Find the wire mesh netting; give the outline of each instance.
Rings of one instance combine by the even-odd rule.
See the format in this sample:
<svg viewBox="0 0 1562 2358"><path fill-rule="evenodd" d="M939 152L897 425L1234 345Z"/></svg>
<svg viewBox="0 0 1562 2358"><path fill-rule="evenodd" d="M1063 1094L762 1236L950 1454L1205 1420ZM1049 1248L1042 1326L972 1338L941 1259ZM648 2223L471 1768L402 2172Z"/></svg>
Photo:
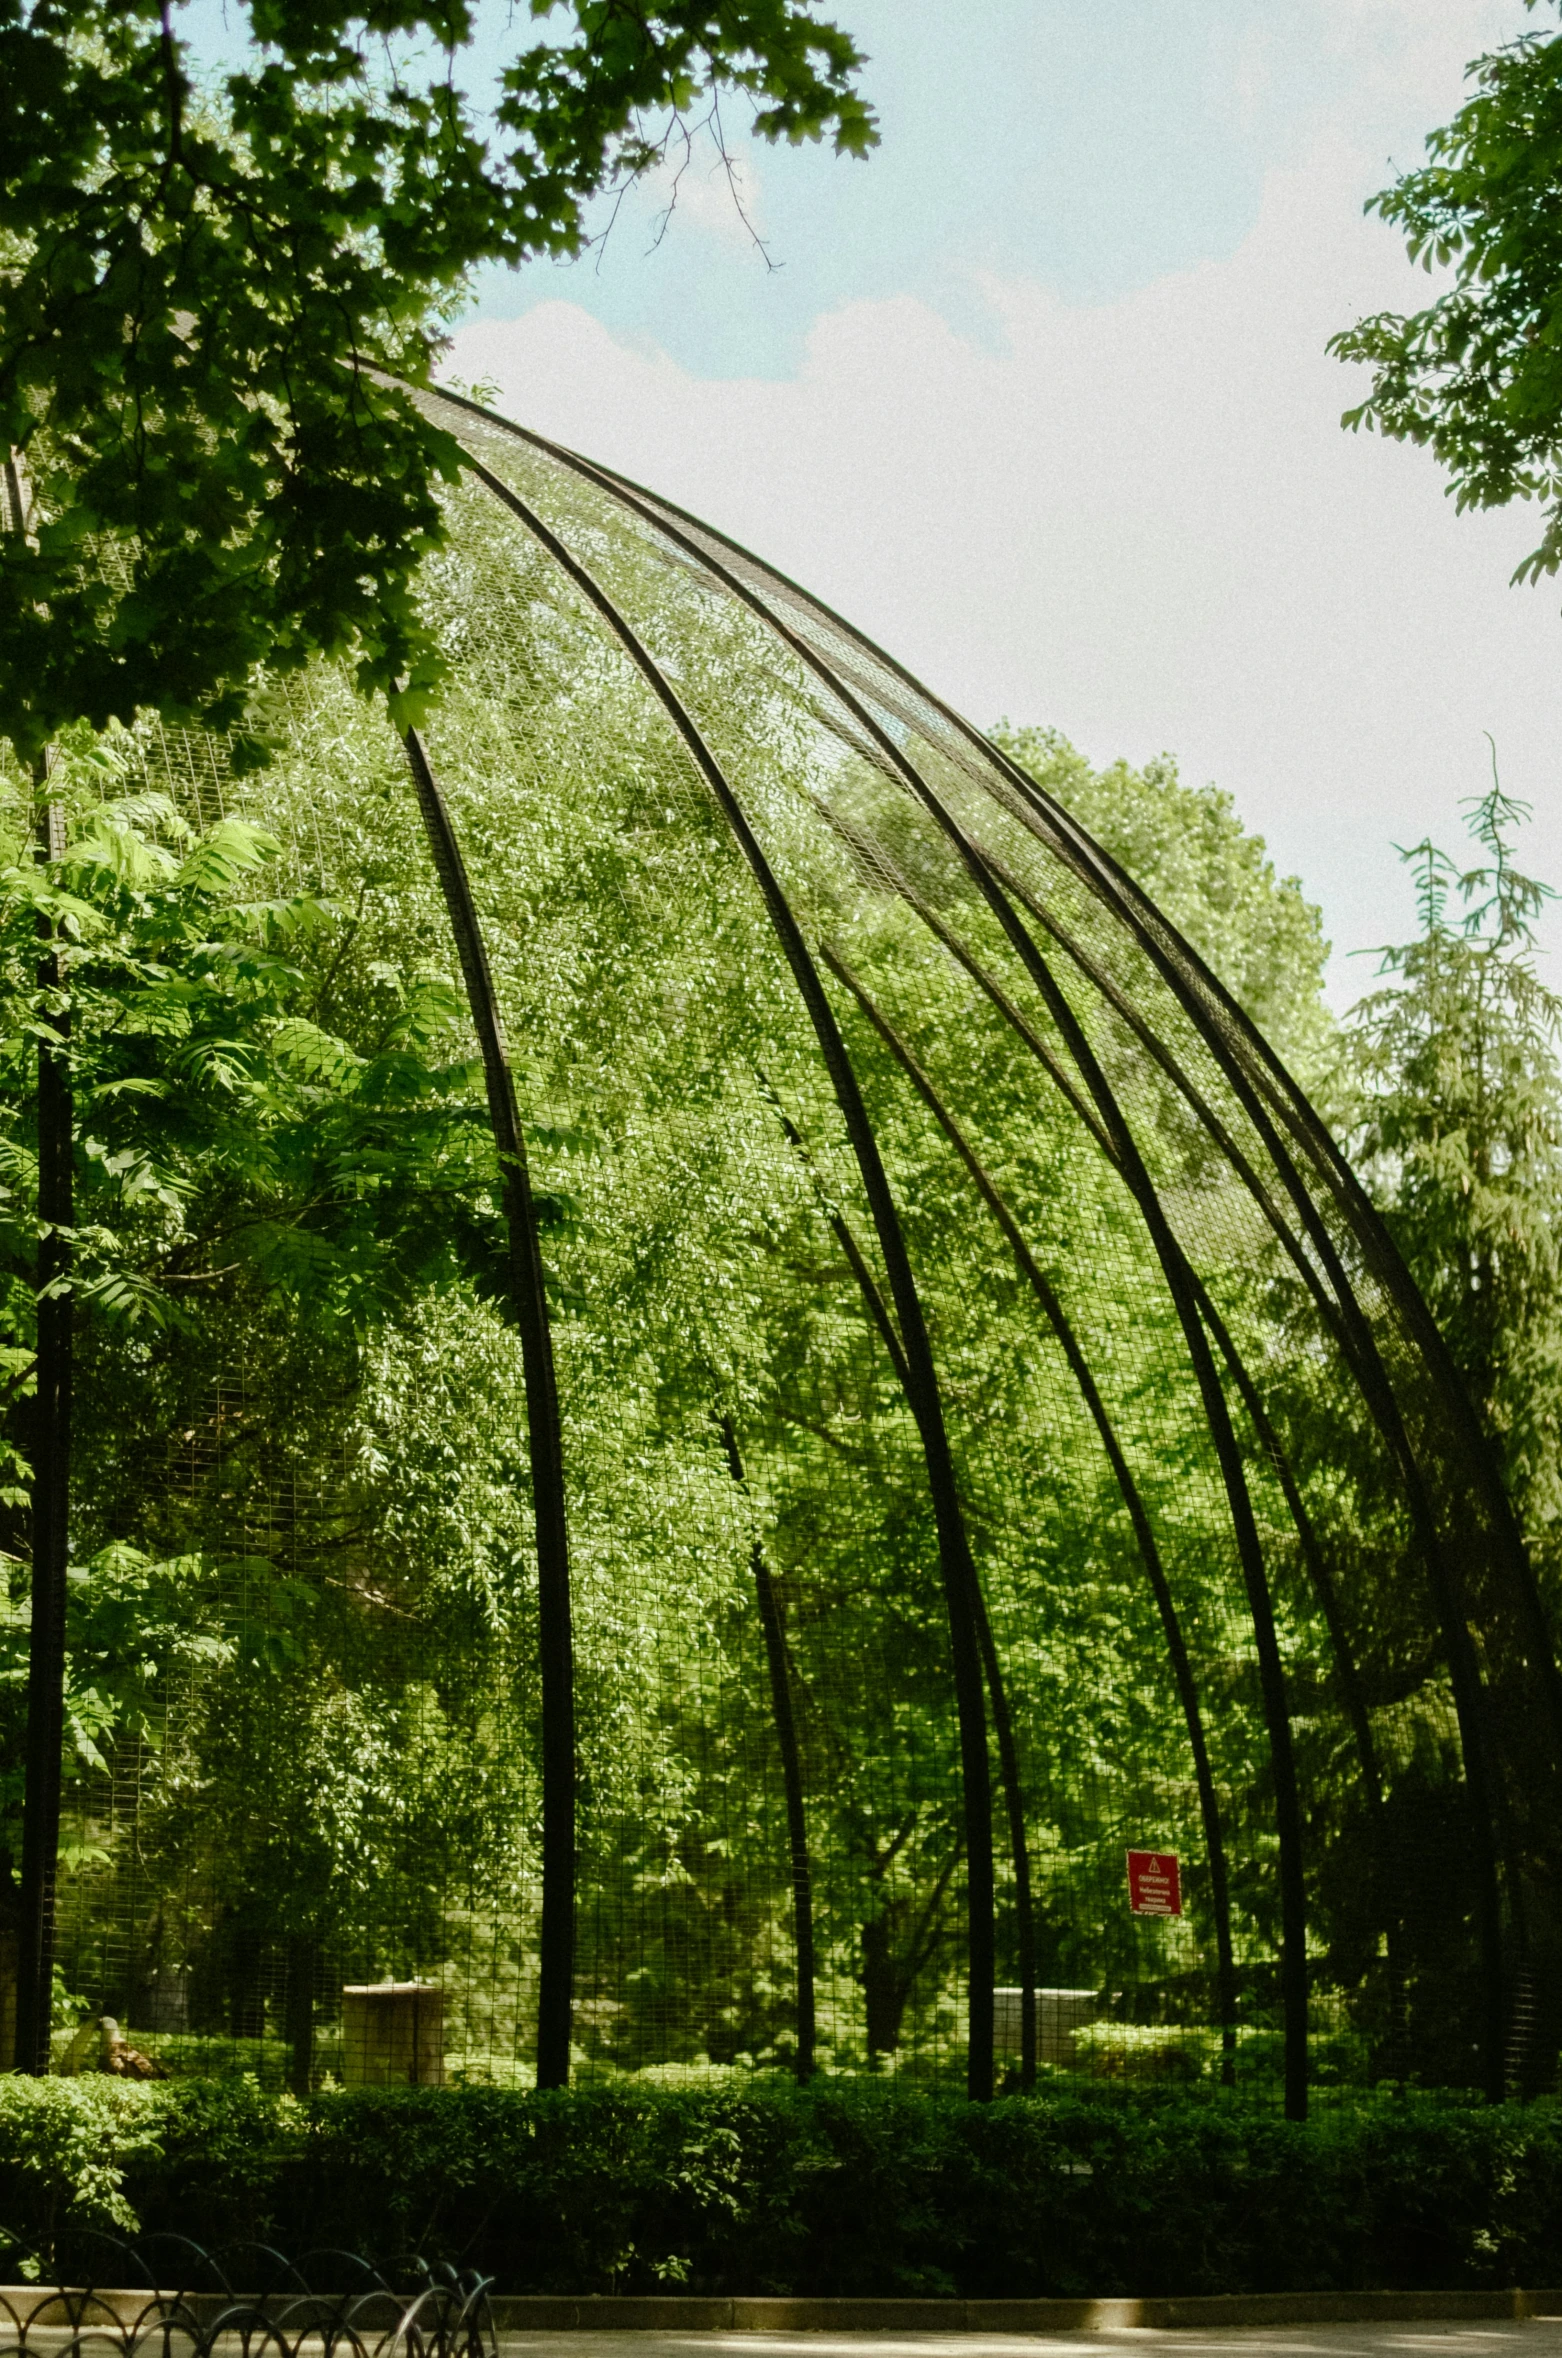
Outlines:
<svg viewBox="0 0 1562 2358"><path fill-rule="evenodd" d="M69 1786L58 1961L82 2028L55 2032L62 2065L95 2059L101 2014L162 2069L253 2069L269 2080L534 2076L763 2066L962 2077L977 2092L1062 2075L1239 2083L1303 2103L1307 2081L1539 2086L1556 2075L1559 1701L1549 1635L1500 1487L1429 1319L1348 1167L1275 1055L1157 909L1038 784L795 586L667 504L452 397L424 397L472 461L426 579L454 676L414 760L329 667L277 694L270 767L236 779L217 739L144 727L136 761L197 822L242 811L278 837L284 874L337 912L323 988L346 1031L410 976L465 978L472 1073L506 1059L524 1142L542 1261L569 1565L566 1622L546 1594L538 1346L499 1285L422 1290L330 1353L282 1308L224 1286L166 1336L82 1326L73 1554L112 1586L112 1542L133 1542L179 1598L147 1707Z"/></svg>

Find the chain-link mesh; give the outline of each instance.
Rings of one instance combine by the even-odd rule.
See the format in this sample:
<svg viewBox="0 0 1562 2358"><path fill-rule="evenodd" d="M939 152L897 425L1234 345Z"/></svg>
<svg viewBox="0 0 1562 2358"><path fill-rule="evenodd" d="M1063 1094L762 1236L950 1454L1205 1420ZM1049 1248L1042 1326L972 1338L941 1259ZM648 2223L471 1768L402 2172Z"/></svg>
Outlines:
<svg viewBox="0 0 1562 2358"><path fill-rule="evenodd" d="M474 461L426 584L455 673L426 745L476 914L513 1077L545 1262L568 1532L574 1663L572 2067L577 2073L774 2066L964 2076L977 2091L1065 2073L1273 2088L1405 2078L1500 2088L1555 2073L1559 1713L1551 1643L1491 1464L1421 1302L1339 1153L1278 1060L1174 929L1042 789L814 600L676 509L463 403L425 397ZM77 1546L126 1536L175 1567L194 1638L171 1651L143 1728L70 1789L60 1954L68 1988L169 2068L252 2068L273 2079L472 2076L526 2083L538 2049L546 1679L527 1433L538 1399L511 1307L485 1292L415 1296L329 1368L287 1323L210 1308L127 1384L122 1342L84 1340ZM350 1029L385 973L461 972L402 746L323 668L277 704L271 767L236 781L211 737L144 727L139 758L195 820L243 810L281 838L285 874L338 912L332 1003ZM1175 1861L1179 1911L1132 1910L1126 1853L1146 1854L1151 1908Z"/></svg>

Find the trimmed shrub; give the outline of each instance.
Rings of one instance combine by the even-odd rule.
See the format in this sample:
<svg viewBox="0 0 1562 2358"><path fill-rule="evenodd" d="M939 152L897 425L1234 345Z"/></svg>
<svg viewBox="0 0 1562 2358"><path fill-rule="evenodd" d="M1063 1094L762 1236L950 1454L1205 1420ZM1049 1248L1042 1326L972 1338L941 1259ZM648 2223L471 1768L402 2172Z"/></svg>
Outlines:
<svg viewBox="0 0 1562 2358"><path fill-rule="evenodd" d="M884 2083L832 2080L799 2091L782 2080L734 2074L687 2087L620 2081L540 2094L495 2088L328 2090L301 2102L243 2081L158 2084L0 2079L0 2221L47 2275L55 2236L71 2225L177 2230L213 2244L260 2235L288 2250L343 2246L385 2259L410 2250L484 2269L505 2292L691 2292L1004 2296L1472 2286L1562 2281L1562 2111L1552 2104L1499 2108L1442 2096L1385 2094L1326 2107L1306 2126L1215 2090L1065 2088L981 2105Z"/></svg>

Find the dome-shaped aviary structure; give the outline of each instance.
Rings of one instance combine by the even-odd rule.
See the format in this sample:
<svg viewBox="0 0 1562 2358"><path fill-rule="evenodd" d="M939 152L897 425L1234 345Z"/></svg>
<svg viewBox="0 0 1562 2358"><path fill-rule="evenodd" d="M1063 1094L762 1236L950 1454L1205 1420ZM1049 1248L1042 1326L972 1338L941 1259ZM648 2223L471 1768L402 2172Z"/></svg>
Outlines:
<svg viewBox="0 0 1562 2358"><path fill-rule="evenodd" d="M454 675L426 739L395 745L326 669L275 714L272 768L236 783L212 739L142 732L145 766L199 817L249 810L345 911L343 973L460 965L502 1170L505 1272L485 1297L430 1297L368 1342L328 1411L277 1334L210 1310L208 1339L128 1457L84 1427L77 1473L89 1526L113 1486L159 1502L152 1523L217 1565L213 1627L286 1619L292 1649L269 1683L214 1647L170 1681L161 1743L81 1777L67 1817L98 1858L64 1888L60 1952L68 1984L189 2062L285 2046L293 2074L438 2075L529 2076L713 2062L962 2073L975 2094L1067 2069L1267 2080L1304 2108L1311 2052L1333 2075L1526 2085L1555 2064L1562 1702L1542 1607L1487 1450L1422 1301L1341 1153L1262 1036L1159 910L1044 789L837 616L714 531L628 482L452 396L424 397L471 462L427 581Z"/></svg>

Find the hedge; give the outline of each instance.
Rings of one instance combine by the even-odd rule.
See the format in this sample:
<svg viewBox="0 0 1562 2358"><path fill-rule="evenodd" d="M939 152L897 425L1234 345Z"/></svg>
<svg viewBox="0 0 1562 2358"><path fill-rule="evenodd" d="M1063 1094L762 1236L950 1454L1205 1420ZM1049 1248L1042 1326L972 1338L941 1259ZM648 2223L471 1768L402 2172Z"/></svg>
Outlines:
<svg viewBox="0 0 1562 2358"><path fill-rule="evenodd" d="M1336 2101L1303 2126L1219 2091L1057 2092L978 2105L881 2083L833 2080L800 2090L778 2079L731 2076L691 2087L621 2081L542 2095L476 2086L443 2090L328 2090L305 2101L264 2093L255 2082L0 2081L0 2223L18 2244L0 2274L15 2276L25 2249L46 2276L57 2257L50 2240L72 2225L179 2231L212 2244L260 2236L291 2252L338 2245L384 2259L410 2250L484 2269L504 2292L658 2292L1024 2296L1562 2284L1562 2110L1550 2103L1508 2108L1412 2093Z"/></svg>

